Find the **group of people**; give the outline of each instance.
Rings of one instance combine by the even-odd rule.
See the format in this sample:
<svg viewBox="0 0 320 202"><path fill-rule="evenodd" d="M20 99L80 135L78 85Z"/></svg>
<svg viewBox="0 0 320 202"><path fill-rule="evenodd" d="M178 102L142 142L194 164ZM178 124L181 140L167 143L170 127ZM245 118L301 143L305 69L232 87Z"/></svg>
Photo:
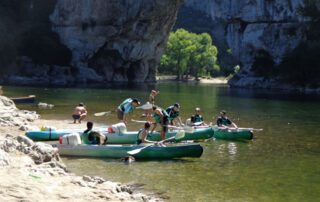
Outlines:
<svg viewBox="0 0 320 202"><path fill-rule="evenodd" d="M162 127L161 134L162 140L166 140L166 133L170 127L175 127L175 119L177 119L180 127L184 125L181 120L179 116L180 104L175 102L175 104L164 109L160 107L155 105L155 97L161 92L159 91L152 90L149 96L149 102L152 106L151 110L146 110L147 119L150 114L155 118L155 122L146 121L143 128L138 132L137 139L137 144L146 143L156 143L158 142L147 140L149 132L153 133L153 132L159 123ZM127 124L127 118L130 113L132 113L135 108L140 105L140 101L136 98L128 98L119 105L117 109L117 116L120 122ZM84 132L84 135L87 135L84 142L90 144L104 144L107 140L106 136L96 132L92 131L93 123L88 121L87 126L88 129ZM221 116L217 118L217 124L219 128L223 130L228 129L230 125L237 129L237 125L230 120L226 115L226 111L222 110L220 113ZM79 124L87 116L87 112L86 108L82 102L75 109L72 116L75 124L78 119ZM203 118L200 114L200 108L197 107L195 110L195 114L190 118L191 126L198 126L205 125ZM151 124L153 126L151 129Z"/></svg>

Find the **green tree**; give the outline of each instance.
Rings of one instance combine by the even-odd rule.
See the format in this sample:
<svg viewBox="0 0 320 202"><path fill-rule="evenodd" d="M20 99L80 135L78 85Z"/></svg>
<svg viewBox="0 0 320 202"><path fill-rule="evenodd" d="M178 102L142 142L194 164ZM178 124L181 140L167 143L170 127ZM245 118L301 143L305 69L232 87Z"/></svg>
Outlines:
<svg viewBox="0 0 320 202"><path fill-rule="evenodd" d="M173 74L177 75L177 79L181 79L184 74L190 74L195 76L197 80L200 73L205 75L214 73L218 69L214 67L216 64L218 51L216 47L212 45L212 40L210 35L206 33L198 34L191 33L183 29L178 29L177 31L170 34L166 51L161 60L159 68L159 73L166 73Z"/></svg>

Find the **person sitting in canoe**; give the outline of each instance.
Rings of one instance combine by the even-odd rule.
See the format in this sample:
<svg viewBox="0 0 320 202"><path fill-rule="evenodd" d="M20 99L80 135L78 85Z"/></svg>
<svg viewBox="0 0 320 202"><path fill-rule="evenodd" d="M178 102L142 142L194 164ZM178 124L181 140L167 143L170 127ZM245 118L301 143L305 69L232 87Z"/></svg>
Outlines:
<svg viewBox="0 0 320 202"><path fill-rule="evenodd" d="M176 118L178 118L179 124L182 125L181 119L180 119L179 115L179 111L180 107L179 103L175 103L173 106L169 106L166 110L166 112L167 112L169 116L170 122L171 125L175 125L174 120Z"/></svg>
<svg viewBox="0 0 320 202"><path fill-rule="evenodd" d="M101 145L105 144L107 140L107 136L104 135L99 132L95 131L92 131L93 125L93 123L91 122L87 122L87 130L85 130L81 136L82 143L85 144L96 144Z"/></svg>
<svg viewBox="0 0 320 202"><path fill-rule="evenodd" d="M74 120L74 122L75 124L77 119L80 124L82 120L86 117L87 113L86 107L85 107L83 103L80 103L77 107L76 106L72 115L72 116Z"/></svg>
<svg viewBox="0 0 320 202"><path fill-rule="evenodd" d="M152 128L151 132L152 134L157 125L157 123L160 123L162 127L161 135L162 139L162 140L166 139L166 134L168 130L169 118L169 116L167 112L163 109L159 107L155 106L153 106L152 109L153 115L156 121L153 128Z"/></svg>
<svg viewBox="0 0 320 202"><path fill-rule="evenodd" d="M195 111L195 115L192 116L191 119L192 126L196 126L205 125L203 121L203 118L200 114L200 108L196 108Z"/></svg>
<svg viewBox="0 0 320 202"><path fill-rule="evenodd" d="M236 129L238 128L236 124L229 119L226 115L226 111L224 110L223 109L220 113L221 115L222 116L218 117L217 122L218 127L223 130L224 129L228 129L230 125L234 127Z"/></svg>
<svg viewBox="0 0 320 202"><path fill-rule="evenodd" d="M151 126L150 122L146 122L144 125L144 128L140 130L139 131L137 137L137 145L141 144L142 143L157 143L159 142L147 140L149 130Z"/></svg>
<svg viewBox="0 0 320 202"><path fill-rule="evenodd" d="M139 100L135 98L133 99L129 98L125 100L118 106L117 113L118 119L124 123L127 124L127 123L126 119L129 114L130 113L134 110L136 106L140 104Z"/></svg>

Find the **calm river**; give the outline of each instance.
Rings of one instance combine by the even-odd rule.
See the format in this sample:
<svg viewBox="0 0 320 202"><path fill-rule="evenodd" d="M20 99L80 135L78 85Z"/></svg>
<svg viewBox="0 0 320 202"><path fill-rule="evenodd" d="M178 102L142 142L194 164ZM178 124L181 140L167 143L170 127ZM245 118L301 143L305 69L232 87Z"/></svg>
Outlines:
<svg viewBox="0 0 320 202"><path fill-rule="evenodd" d="M32 94L38 95L36 102L44 102L56 105L52 110L40 110L35 106L26 105L19 107L30 110L35 110L45 119L70 119L73 108L80 102L84 102L90 114L87 120L92 120L96 122L110 124L116 123L116 113L103 117L94 117L93 113L115 109L126 97L137 97L144 103L148 97L150 90L154 88L161 91L156 98L156 103L164 108L177 102L181 104L181 116L184 120L192 115L195 107L199 107L206 122L214 122L222 109L227 110L229 118L242 127L264 128L263 132L256 132L253 140L248 142L236 142L219 140L200 143L204 148L204 152L201 158L166 161L144 161L126 165L117 160L99 159L88 159L62 158L72 171L80 175L98 175L110 180L128 183L135 183L145 190L154 192L171 201L320 201L320 96L292 94L286 92L237 89L232 89L225 85L174 83L160 83L155 85L109 87L105 89L28 88L18 87L4 87L4 94L8 96L18 96ZM128 130L137 130L143 125L129 121ZM130 118L141 119L142 110L135 110Z"/></svg>

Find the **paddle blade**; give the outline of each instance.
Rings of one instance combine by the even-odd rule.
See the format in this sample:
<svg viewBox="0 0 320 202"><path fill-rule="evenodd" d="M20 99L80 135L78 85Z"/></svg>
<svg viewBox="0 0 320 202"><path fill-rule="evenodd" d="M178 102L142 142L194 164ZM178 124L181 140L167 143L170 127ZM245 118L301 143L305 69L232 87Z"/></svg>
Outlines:
<svg viewBox="0 0 320 202"><path fill-rule="evenodd" d="M183 129L184 131L190 133L194 133L194 128L189 126L184 126Z"/></svg>
<svg viewBox="0 0 320 202"><path fill-rule="evenodd" d="M184 138L185 136L185 131L178 131L180 132L176 132L178 133L176 134L174 139L178 140Z"/></svg>
<svg viewBox="0 0 320 202"><path fill-rule="evenodd" d="M127 152L128 154L133 155L134 155L140 152L143 148L139 148L139 149L132 150Z"/></svg>
<svg viewBox="0 0 320 202"><path fill-rule="evenodd" d="M148 103L145 104L141 106L135 108L140 109L148 110L152 108L152 104Z"/></svg>

